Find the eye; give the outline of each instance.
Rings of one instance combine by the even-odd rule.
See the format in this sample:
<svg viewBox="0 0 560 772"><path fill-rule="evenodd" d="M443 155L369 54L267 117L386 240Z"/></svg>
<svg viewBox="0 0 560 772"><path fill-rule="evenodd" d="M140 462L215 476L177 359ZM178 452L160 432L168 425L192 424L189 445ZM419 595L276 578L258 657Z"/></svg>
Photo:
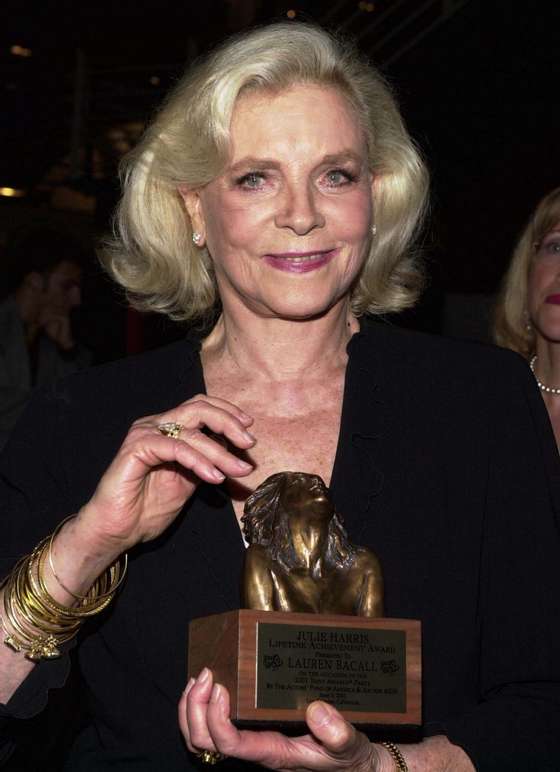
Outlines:
<svg viewBox="0 0 560 772"><path fill-rule="evenodd" d="M252 190L261 188L264 184L266 180L266 174L263 172L250 172L236 179L236 186L243 188Z"/></svg>
<svg viewBox="0 0 560 772"><path fill-rule="evenodd" d="M548 240L542 243L539 250L543 255L548 256L560 256L560 239L557 238Z"/></svg>
<svg viewBox="0 0 560 772"><path fill-rule="evenodd" d="M339 187L347 185L357 180L356 175L345 169L333 169L326 172L325 177L328 187Z"/></svg>

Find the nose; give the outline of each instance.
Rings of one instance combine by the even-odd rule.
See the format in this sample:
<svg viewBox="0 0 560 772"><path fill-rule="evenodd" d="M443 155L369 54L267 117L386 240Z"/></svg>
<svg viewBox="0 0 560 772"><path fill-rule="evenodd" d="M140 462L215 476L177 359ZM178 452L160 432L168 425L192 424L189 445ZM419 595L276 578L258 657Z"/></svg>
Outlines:
<svg viewBox="0 0 560 772"><path fill-rule="evenodd" d="M324 227L325 220L316 200L318 194L306 183L288 185L276 217L276 225L281 228L288 228L298 235L305 235L314 229Z"/></svg>

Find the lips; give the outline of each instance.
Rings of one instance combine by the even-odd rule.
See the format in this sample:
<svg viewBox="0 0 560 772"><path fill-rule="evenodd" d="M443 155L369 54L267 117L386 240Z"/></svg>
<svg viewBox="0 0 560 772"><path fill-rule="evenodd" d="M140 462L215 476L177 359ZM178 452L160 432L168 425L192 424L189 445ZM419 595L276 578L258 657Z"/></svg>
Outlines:
<svg viewBox="0 0 560 772"><path fill-rule="evenodd" d="M294 273L305 273L319 269L330 262L338 253L339 249L332 249L315 252L297 252L268 254L263 257L264 261L269 265L279 270Z"/></svg>
<svg viewBox="0 0 560 772"><path fill-rule="evenodd" d="M558 294L553 294L546 297L545 302L550 304L559 305L560 305L560 293Z"/></svg>

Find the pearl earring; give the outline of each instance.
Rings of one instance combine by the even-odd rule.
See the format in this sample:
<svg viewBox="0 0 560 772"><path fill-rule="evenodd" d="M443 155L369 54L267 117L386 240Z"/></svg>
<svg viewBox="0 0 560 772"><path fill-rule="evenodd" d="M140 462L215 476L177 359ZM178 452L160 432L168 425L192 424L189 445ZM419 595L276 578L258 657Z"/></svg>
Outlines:
<svg viewBox="0 0 560 772"><path fill-rule="evenodd" d="M193 243L197 245L200 243L202 237L200 233L196 232L193 232L192 237Z"/></svg>
<svg viewBox="0 0 560 772"><path fill-rule="evenodd" d="M377 226L374 224L371 228L371 232L372 236L375 236L377 232Z"/></svg>

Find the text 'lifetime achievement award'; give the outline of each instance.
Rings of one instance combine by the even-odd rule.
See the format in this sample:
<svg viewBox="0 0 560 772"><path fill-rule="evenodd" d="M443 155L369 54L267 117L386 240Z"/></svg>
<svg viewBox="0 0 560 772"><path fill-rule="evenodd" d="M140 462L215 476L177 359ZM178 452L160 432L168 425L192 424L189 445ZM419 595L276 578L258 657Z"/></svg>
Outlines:
<svg viewBox="0 0 560 772"><path fill-rule="evenodd" d="M383 618L383 579L378 559L370 549L351 544L320 477L306 473L282 472L267 478L247 500L243 518L244 532L248 543L243 580L244 609L192 620L189 631L189 676L196 676L205 665L213 671L215 680L228 688L231 698L231 718L239 725L303 722L306 706L317 698L333 704L351 722L363 725L419 726L421 722L421 634L419 621Z"/></svg>

